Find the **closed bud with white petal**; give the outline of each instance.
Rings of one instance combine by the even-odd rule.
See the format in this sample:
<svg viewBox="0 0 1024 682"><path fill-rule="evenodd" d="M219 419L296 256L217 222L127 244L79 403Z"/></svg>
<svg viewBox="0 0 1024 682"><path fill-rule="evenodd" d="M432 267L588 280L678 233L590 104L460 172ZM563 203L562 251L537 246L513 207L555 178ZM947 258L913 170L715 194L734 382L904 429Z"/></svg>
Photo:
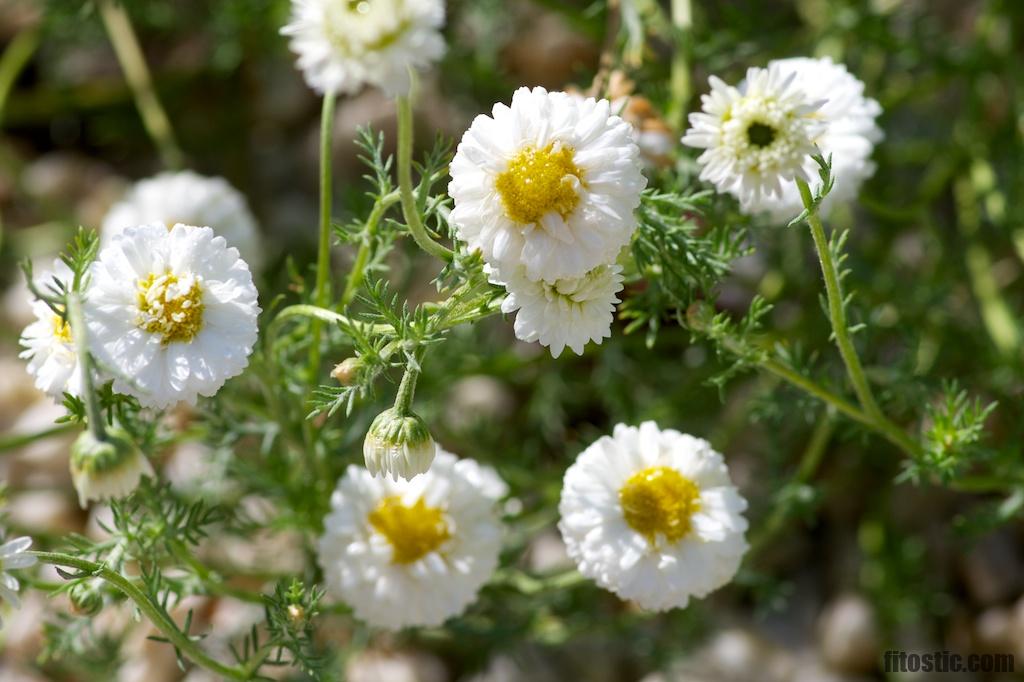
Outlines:
<svg viewBox="0 0 1024 682"><path fill-rule="evenodd" d="M379 414L371 424L364 441L363 451L366 467L373 476L389 476L395 480L402 479L409 479L428 470L435 456L436 446L428 427L422 418L411 412L403 414L391 407Z"/></svg>
<svg viewBox="0 0 1024 682"><path fill-rule="evenodd" d="M149 462L135 446L123 431L115 429L107 432L101 440L90 431L83 432L71 447L70 468L73 483L78 495L81 507L86 508L88 501L101 501L124 497L137 487L142 476L153 476L154 472Z"/></svg>

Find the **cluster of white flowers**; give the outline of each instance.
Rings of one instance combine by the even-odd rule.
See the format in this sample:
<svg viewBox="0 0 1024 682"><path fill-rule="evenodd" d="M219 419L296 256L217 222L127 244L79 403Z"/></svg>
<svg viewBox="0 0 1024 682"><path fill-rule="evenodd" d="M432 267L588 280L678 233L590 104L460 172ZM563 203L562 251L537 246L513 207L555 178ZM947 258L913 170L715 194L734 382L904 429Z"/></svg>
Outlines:
<svg viewBox="0 0 1024 682"><path fill-rule="evenodd" d="M245 369L257 335L257 291L247 264L211 228L175 224L170 230L162 223L129 227L110 238L89 270L84 296L89 352L99 361L98 376L113 380L115 391L136 397L143 407L165 408L183 401L194 405L199 395L212 396L225 382ZM23 356L39 387L56 398L66 392L78 395L81 391L81 375L69 323L45 303L36 303L37 319L22 332ZM66 287L71 284L66 271L62 279Z"/></svg>
<svg viewBox="0 0 1024 682"><path fill-rule="evenodd" d="M698 159L702 178L714 184L719 191L735 195L746 213L767 213L776 220L789 220L804 208L794 179L810 181L817 171L812 155L832 156L835 187L820 210L827 211L836 203L851 200L875 169L869 157L882 135L874 120L882 111L877 102L864 96L864 85L844 68L829 59L797 58L773 61L765 68L751 68L739 87L730 86L713 75L709 80L712 91L702 97L703 111L690 114L690 127L681 142L705 150Z"/></svg>
<svg viewBox="0 0 1024 682"><path fill-rule="evenodd" d="M508 290L501 311L515 314L516 337L547 346L553 356L608 338L624 277L618 258L637 228L635 212L646 184L634 128L614 113L608 101L521 87L510 101L473 120L450 166L451 224L469 248L482 252L489 280ZM84 328L69 328L64 310L39 301L21 343L38 387L53 396L82 394L86 380L73 335L84 331L97 378L112 379L114 391L135 397L143 407L164 408L212 395L246 367L257 337L258 297L250 267L260 256L255 223L241 195L222 180L187 172L157 176L138 184L104 220L103 245L84 282ZM352 605L356 616L378 627L433 626L463 612L497 568L503 538L498 505L509 489L493 469L438 448L422 420L408 411L387 410L376 418L363 445L367 468L350 466L337 484L317 550L329 592ZM558 527L580 572L621 597L653 611L684 607L732 580L746 552L746 502L732 483L724 459L706 441L646 422L635 428L621 424L583 451L565 474ZM683 143L701 149L701 178L738 197L744 210L776 215L800 210L792 180L812 178L812 153L835 154L836 200L849 199L872 170L870 155L881 134L874 121L881 109L863 94L863 84L831 60L794 59L750 69L738 88L712 77L701 113L693 113ZM440 0L293 0L293 21L285 28L309 84L320 92L352 92L370 82L395 95L409 92L410 70L440 58L445 7ZM85 433L72 450L71 471L82 503L128 494L153 468L123 432ZM18 582L4 570L32 565L28 537L0 545L0 597L16 603ZM58 263L53 274L70 290L70 270Z"/></svg>
<svg viewBox="0 0 1024 682"><path fill-rule="evenodd" d="M838 204L847 203L856 197L863 182L872 176L876 167L870 158L876 144L881 141L883 135L875 120L882 112L878 102L864 95L865 85L849 72L845 66L826 58L794 58L775 61L770 64L793 76L809 100L825 101L816 113L824 128L814 141L823 156L832 158L832 174L835 181L834 189L825 197L819 210L824 214ZM803 206L798 190L792 182L782 186L781 195L764 196L761 201L747 208L752 212L765 212L778 221L788 221L801 212ZM813 176L817 171L817 165L807 157L804 161L804 173Z"/></svg>
<svg viewBox="0 0 1024 682"><path fill-rule="evenodd" d="M651 611L686 607L691 596L701 598L732 580L747 549L746 501L732 484L724 460L706 441L646 421L639 428L620 425L586 449L566 472L560 507L560 528L569 553L582 574L625 599ZM351 465L336 487L317 552L330 593L352 605L356 615L372 625L389 629L438 625L465 610L496 568L503 534L495 505L509 490L494 470L469 459L458 459L438 446L435 462L427 472L410 480L392 480Z"/></svg>
<svg viewBox="0 0 1024 682"><path fill-rule="evenodd" d="M143 407L166 408L181 402L195 404L199 396L213 396L228 379L242 373L257 339L258 294L248 265L228 242L209 227L173 223L174 215L207 220L221 226L241 245L259 257L255 225L242 197L223 180L184 173L164 174L138 184L104 221L103 246L82 281L85 345L96 362L92 378L112 382L115 391L135 397ZM64 393L82 396L85 376L72 329L63 306L38 301L33 305L37 319L22 332L23 357L39 388L59 400ZM72 476L82 502L122 496L133 490L142 476L153 473L149 463L136 449L112 436L79 442L71 459ZM52 275L39 279L40 290L54 278L66 292L72 290L72 272L59 260ZM153 220L148 224L131 224L135 220Z"/></svg>
<svg viewBox="0 0 1024 682"><path fill-rule="evenodd" d="M610 102L539 89L521 88L515 92L510 106L495 104L491 116L479 115L463 137L451 164L449 192L456 204L449 217L460 238L484 255L491 282L505 286L509 293L502 310L507 313L518 311L514 328L519 339L545 344L556 358L567 346L579 354L588 341L599 343L609 335L618 292L622 289L621 268L614 264L624 246L628 245L638 222L634 213L646 184L633 127L611 112Z"/></svg>

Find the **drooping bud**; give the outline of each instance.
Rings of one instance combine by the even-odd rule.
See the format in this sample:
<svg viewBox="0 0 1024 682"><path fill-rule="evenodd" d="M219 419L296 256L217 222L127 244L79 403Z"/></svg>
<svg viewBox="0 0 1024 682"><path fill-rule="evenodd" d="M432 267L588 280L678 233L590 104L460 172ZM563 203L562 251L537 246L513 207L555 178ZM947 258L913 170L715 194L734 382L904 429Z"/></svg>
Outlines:
<svg viewBox="0 0 1024 682"><path fill-rule="evenodd" d="M360 372L362 371L364 364L363 360L358 357L350 357L335 366L331 373L331 377L338 381L342 386L350 386L356 383Z"/></svg>
<svg viewBox="0 0 1024 682"><path fill-rule="evenodd" d="M90 501L108 500L125 496L135 489L143 475L153 476L154 472L149 462L135 446L123 431L116 429L109 429L101 441L88 430L82 433L72 446L70 461L71 476L82 508Z"/></svg>
<svg viewBox="0 0 1024 682"><path fill-rule="evenodd" d="M426 423L417 415L410 412L404 415L398 413L393 407L379 414L371 424L364 441L363 451L367 470L375 476L381 475L390 476L396 481L400 478L409 479L428 470L435 456L436 447Z"/></svg>

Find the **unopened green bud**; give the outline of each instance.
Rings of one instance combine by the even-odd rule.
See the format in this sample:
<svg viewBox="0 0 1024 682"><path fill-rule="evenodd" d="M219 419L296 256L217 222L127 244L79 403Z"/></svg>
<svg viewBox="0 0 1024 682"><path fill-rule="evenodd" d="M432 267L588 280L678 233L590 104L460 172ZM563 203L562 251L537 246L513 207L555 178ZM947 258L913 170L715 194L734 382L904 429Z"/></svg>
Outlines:
<svg viewBox="0 0 1024 682"><path fill-rule="evenodd" d="M426 423L417 415L410 412L404 415L398 413L393 407L379 414L372 423L364 441L363 452L367 469L375 476L380 475L390 476L396 480L400 478L409 479L428 470L435 456L436 447Z"/></svg>
<svg viewBox="0 0 1024 682"><path fill-rule="evenodd" d="M331 373L331 377L338 381L342 386L350 386L356 383L363 368L365 363L360 357L350 357L335 366Z"/></svg>
<svg viewBox="0 0 1024 682"><path fill-rule="evenodd" d="M111 428L102 439L97 439L89 429L81 434L71 447L70 467L71 475L82 508L86 508L88 501L105 500L124 497L135 489L143 475L153 476L152 467L123 431Z"/></svg>
<svg viewBox="0 0 1024 682"><path fill-rule="evenodd" d="M90 581L80 582L72 586L69 593L69 598L75 612L80 615L94 615L100 611L103 606L103 598L100 585L94 580L88 580Z"/></svg>

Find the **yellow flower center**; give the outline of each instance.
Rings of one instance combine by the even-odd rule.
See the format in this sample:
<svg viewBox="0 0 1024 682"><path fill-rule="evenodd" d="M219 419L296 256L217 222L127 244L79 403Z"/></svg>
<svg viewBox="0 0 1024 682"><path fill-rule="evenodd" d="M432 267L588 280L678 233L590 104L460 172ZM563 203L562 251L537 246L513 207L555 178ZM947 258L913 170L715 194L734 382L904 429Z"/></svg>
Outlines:
<svg viewBox="0 0 1024 682"><path fill-rule="evenodd" d="M159 334L164 345L174 342L190 342L198 333L202 327L204 306L202 289L198 277L187 278L183 283L176 275L169 272L161 275L150 273L146 279L139 281L138 289L139 327L150 333Z"/></svg>
<svg viewBox="0 0 1024 682"><path fill-rule="evenodd" d="M72 340L70 325L65 321L58 314L54 314L52 318L52 324L53 334L56 339L66 344L70 344Z"/></svg>
<svg viewBox="0 0 1024 682"><path fill-rule="evenodd" d="M527 224L537 223L548 212L555 211L566 219L579 202L576 186L581 181L582 171L574 164L572 148L554 142L541 149L528 145L512 158L506 170L497 176L496 183L507 216L516 223Z"/></svg>
<svg viewBox="0 0 1024 682"><path fill-rule="evenodd" d="M375 510L369 514L368 519L373 528L383 535L392 547L392 564L410 564L433 552L451 537L450 531L442 509L428 506L421 497L412 507L404 504L400 496L391 496L382 500Z"/></svg>
<svg viewBox="0 0 1024 682"><path fill-rule="evenodd" d="M629 526L645 537L652 546L656 544L658 535L663 535L668 543L672 544L686 537L691 532L691 518L700 508L699 498L700 492L696 484L669 467L655 466L637 472L630 476L619 491L619 498L625 520Z"/></svg>

